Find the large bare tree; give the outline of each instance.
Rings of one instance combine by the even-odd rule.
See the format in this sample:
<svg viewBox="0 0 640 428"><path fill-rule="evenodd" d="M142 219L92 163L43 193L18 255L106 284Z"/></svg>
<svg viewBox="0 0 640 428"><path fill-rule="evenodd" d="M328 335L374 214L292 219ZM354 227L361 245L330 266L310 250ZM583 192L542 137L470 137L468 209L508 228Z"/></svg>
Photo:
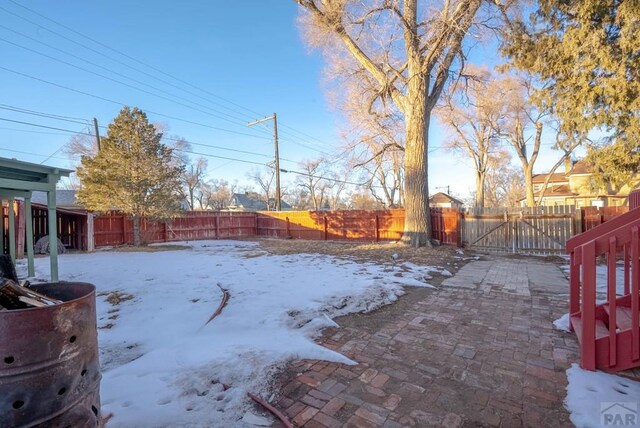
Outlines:
<svg viewBox="0 0 640 428"><path fill-rule="evenodd" d="M496 124L501 122L503 115L502 106L499 100L497 83L492 77L490 72L483 68L467 67L464 78L456 82L446 94L437 109L438 118L450 132L450 136L445 144L451 149L461 151L469 156L473 162L475 178L474 206L482 209L485 205L486 180L489 169L490 160L497 150L499 144Z"/></svg>
<svg viewBox="0 0 640 428"><path fill-rule="evenodd" d="M428 171L427 167L428 135L431 113L448 81L456 60L461 59L463 41L478 17L483 0L445 0L437 3L413 0L295 0L302 8L301 18L308 40L317 47L323 47L330 63L340 60L350 66L352 76L365 76L375 82L376 87L369 104L392 103L404 115L405 129L405 202L406 214L403 241L416 246L430 245L431 230L428 200Z"/></svg>

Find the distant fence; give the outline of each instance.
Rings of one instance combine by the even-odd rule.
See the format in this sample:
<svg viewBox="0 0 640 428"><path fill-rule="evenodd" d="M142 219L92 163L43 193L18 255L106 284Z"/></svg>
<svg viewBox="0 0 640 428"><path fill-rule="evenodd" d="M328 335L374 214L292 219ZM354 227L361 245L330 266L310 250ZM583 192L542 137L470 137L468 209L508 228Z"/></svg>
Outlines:
<svg viewBox="0 0 640 428"><path fill-rule="evenodd" d="M387 210L251 212L226 212L192 211L168 222L154 222L141 220L141 238L144 243L153 243L213 239L247 238L256 236L316 240L379 241L400 240L404 229L404 209ZM432 237L444 244L463 246L485 251L504 252L554 253L564 251L566 240L578 233L589 229L617 215L627 211L627 207L596 208L551 207L481 209L462 211L450 208L431 208ZM96 247L133 244L133 221L119 212L94 218L94 238Z"/></svg>

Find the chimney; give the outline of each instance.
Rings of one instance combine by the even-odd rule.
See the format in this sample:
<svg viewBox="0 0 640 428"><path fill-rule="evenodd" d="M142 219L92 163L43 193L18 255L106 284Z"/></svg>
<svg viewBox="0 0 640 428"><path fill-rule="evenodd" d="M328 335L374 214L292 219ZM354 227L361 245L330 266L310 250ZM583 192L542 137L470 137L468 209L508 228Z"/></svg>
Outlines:
<svg viewBox="0 0 640 428"><path fill-rule="evenodd" d="M571 171L573 167L573 163L570 157L567 157L565 160L565 174L569 174Z"/></svg>

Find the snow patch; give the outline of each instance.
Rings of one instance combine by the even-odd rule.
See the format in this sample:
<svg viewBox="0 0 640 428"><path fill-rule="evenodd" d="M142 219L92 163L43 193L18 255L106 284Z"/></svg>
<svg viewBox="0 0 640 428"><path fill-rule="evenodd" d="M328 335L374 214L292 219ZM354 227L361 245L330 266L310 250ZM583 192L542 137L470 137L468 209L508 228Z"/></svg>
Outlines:
<svg viewBox="0 0 640 428"><path fill-rule="evenodd" d="M601 417L613 405L616 412L615 406L627 404L627 408L631 407L640 410L640 383L629 379L602 372L585 371L575 364L566 371L568 377L567 396L565 400L565 406L570 413L571 422L578 428L594 428L603 426Z"/></svg>
<svg viewBox="0 0 640 428"><path fill-rule="evenodd" d="M570 324L570 315L571 314L567 313L560 318L554 321L553 324L555 328L561 331L567 332L571 333Z"/></svg>
<svg viewBox="0 0 640 428"><path fill-rule="evenodd" d="M355 312L369 312L397 300L405 286L431 286L424 281L432 271L442 273L442 268L406 264L402 267L343 260L318 254L270 255L261 252L254 241L198 241L178 244L191 247L181 251L143 252L99 252L88 254L65 254L58 259L61 280L87 281L96 285L100 354L103 372L101 395L104 414L113 413L109 427L252 426L254 419L246 413L255 407L247 398L248 391L268 398L272 378L290 360L309 358L356 364L345 356L316 344L313 340L325 327L336 327L333 317ZM230 298L222 313L208 324L208 320L219 304L223 294L216 283L229 290ZM35 259L38 277L48 277L49 259ZM20 264L21 271L26 271L26 265Z"/></svg>

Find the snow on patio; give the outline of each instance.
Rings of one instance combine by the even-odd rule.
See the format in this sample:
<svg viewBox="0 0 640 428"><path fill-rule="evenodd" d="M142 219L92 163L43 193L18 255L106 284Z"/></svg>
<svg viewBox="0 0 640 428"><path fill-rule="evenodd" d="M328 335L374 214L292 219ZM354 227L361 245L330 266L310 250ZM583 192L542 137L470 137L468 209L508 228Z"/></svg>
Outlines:
<svg viewBox="0 0 640 428"><path fill-rule="evenodd" d="M103 414L114 413L108 427L185 426L249 426L240 419L251 420L251 408L246 392L254 392L268 399L270 377L289 360L305 358L351 363L346 357L315 344L313 339L322 328L334 324L331 318L348 313L371 310L393 302L403 293L402 286L428 286L429 272L444 273L443 268L419 266L394 262L383 265L350 261L322 255L306 254L279 256L269 255L252 242L226 241L201 241L190 243L190 249L178 251L143 252L104 252L64 255L59 259L61 280L87 282L96 284L100 355L103 372L101 392ZM222 293L216 284L229 290L231 297L222 314L206 325L221 300ZM36 259L37 277L46 278L48 274L48 258ZM25 266L21 264L17 267L24 272Z"/></svg>
<svg viewBox="0 0 640 428"><path fill-rule="evenodd" d="M593 372L581 369L577 364L573 364L567 371L568 383L565 405L570 414L570 419L577 428L593 428L605 426L640 426L638 418L640 391L640 383L618 376L598 371ZM631 416L633 423L627 418Z"/></svg>

